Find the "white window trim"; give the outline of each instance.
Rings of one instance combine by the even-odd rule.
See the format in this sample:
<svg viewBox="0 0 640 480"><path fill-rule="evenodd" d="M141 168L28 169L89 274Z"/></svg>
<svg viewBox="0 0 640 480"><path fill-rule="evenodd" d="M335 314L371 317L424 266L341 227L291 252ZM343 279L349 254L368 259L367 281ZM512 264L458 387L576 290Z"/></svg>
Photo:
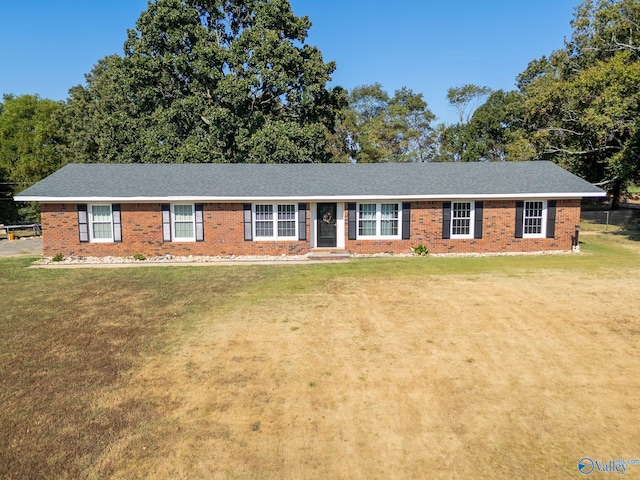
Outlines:
<svg viewBox="0 0 640 480"><path fill-rule="evenodd" d="M172 242L180 243L181 242L196 242L195 233L195 204L191 203L177 203L175 204L171 204L171 228ZM175 206L181 206L183 205L187 205L191 207L192 220L191 225L191 236L187 237L183 237L177 238L175 230Z"/></svg>
<svg viewBox="0 0 640 480"><path fill-rule="evenodd" d="M530 200L525 200L523 204L522 221L522 238L546 238L547 218L547 200L534 199ZM525 233L526 211L527 211L526 204L533 202L542 202L542 210L541 231L540 233L530 234Z"/></svg>
<svg viewBox="0 0 640 480"><path fill-rule="evenodd" d="M402 238L402 202L397 202L383 201L381 202L360 202L356 204L356 239L361 240L396 240ZM382 216L381 207L382 204L394 204L398 206L398 220L397 235L381 235ZM376 235L360 235L360 205L368 205L372 204L376 205Z"/></svg>
<svg viewBox="0 0 640 480"><path fill-rule="evenodd" d="M455 200L451 202L450 227L450 239L474 239L475 213L475 201L458 200L458 201ZM454 203L470 203L470 225L469 234L454 234Z"/></svg>
<svg viewBox="0 0 640 480"><path fill-rule="evenodd" d="M89 237L90 243L114 243L113 220L113 211L112 204L104 203L97 204L89 204L87 207ZM110 224L111 228L110 229L111 234L110 238L94 238L94 232L93 207L101 207L104 206L109 206Z"/></svg>
<svg viewBox="0 0 640 480"><path fill-rule="evenodd" d="M252 204L252 236L255 241L298 241L298 224L299 212L297 203L286 203L282 202L278 203L268 203L261 202ZM294 220L294 227L295 235L291 236L278 236L278 205L289 205L293 206L295 210ZM271 205L272 209L273 219L272 217L273 229L272 227L273 235L271 236L257 236L256 207L259 205Z"/></svg>

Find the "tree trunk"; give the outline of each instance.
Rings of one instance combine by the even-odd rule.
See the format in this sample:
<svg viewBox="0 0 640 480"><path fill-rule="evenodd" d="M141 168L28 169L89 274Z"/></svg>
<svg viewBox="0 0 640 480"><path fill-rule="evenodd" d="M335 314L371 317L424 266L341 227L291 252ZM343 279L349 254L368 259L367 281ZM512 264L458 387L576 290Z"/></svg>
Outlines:
<svg viewBox="0 0 640 480"><path fill-rule="evenodd" d="M614 180L612 188L610 192L611 198L611 205L610 209L615 210L619 209L619 204L621 193L622 188L622 184L619 179Z"/></svg>

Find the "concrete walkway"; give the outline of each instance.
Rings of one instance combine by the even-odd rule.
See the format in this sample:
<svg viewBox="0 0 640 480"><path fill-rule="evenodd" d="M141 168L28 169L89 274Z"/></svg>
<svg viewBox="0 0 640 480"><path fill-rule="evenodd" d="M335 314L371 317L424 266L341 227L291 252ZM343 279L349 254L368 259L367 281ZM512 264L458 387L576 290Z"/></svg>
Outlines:
<svg viewBox="0 0 640 480"><path fill-rule="evenodd" d="M0 257L36 256L42 256L42 239L37 237L27 237L29 238L15 239L17 240L0 239Z"/></svg>

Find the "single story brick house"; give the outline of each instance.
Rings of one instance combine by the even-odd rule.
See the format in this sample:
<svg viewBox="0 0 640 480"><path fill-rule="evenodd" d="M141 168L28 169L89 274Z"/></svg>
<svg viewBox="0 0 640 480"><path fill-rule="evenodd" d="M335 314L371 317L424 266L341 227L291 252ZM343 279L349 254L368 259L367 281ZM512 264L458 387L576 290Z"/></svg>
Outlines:
<svg viewBox="0 0 640 480"><path fill-rule="evenodd" d="M432 253L517 252L571 250L583 197L603 197L605 192L550 162L476 163L298 164L69 164L16 196L15 201L35 201L41 204L44 257L60 253L66 256L195 255L297 255L326 250L369 254L381 252L409 253L413 245L424 244Z"/></svg>

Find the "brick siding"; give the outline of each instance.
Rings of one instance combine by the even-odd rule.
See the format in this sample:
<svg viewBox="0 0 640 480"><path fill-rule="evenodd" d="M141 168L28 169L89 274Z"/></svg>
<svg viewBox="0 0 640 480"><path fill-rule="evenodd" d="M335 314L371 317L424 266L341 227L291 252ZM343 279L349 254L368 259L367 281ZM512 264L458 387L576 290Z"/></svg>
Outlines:
<svg viewBox="0 0 640 480"><path fill-rule="evenodd" d="M128 256L140 253L148 257L170 254L176 256L201 255L295 255L309 253L312 241L244 241L243 204L213 203L204 203L204 242L163 242L161 209L159 204L137 203L121 203L122 243L86 243L79 240L77 204L41 204L44 256L50 257L58 253L68 256ZM579 224L580 210L580 199L557 200L555 238L515 238L515 201L483 201L483 239L442 239L443 202L411 202L411 238L407 240L347 240L348 230L345 225L345 248L352 253L409 253L414 245L425 244L432 253L512 252L527 252L571 249L575 226ZM307 204L307 239L311 239L310 216Z"/></svg>
<svg viewBox="0 0 640 480"><path fill-rule="evenodd" d="M411 229L410 240L345 240L346 249L352 252L365 253L380 253L384 252L403 253L410 252L410 247L419 244L425 244L431 253L493 253L571 250L572 244L572 237L575 233L575 226L580 224L580 199L557 200L556 211L555 238L515 238L515 201L483 201L483 234L481 239L442 239L443 202L411 202Z"/></svg>

